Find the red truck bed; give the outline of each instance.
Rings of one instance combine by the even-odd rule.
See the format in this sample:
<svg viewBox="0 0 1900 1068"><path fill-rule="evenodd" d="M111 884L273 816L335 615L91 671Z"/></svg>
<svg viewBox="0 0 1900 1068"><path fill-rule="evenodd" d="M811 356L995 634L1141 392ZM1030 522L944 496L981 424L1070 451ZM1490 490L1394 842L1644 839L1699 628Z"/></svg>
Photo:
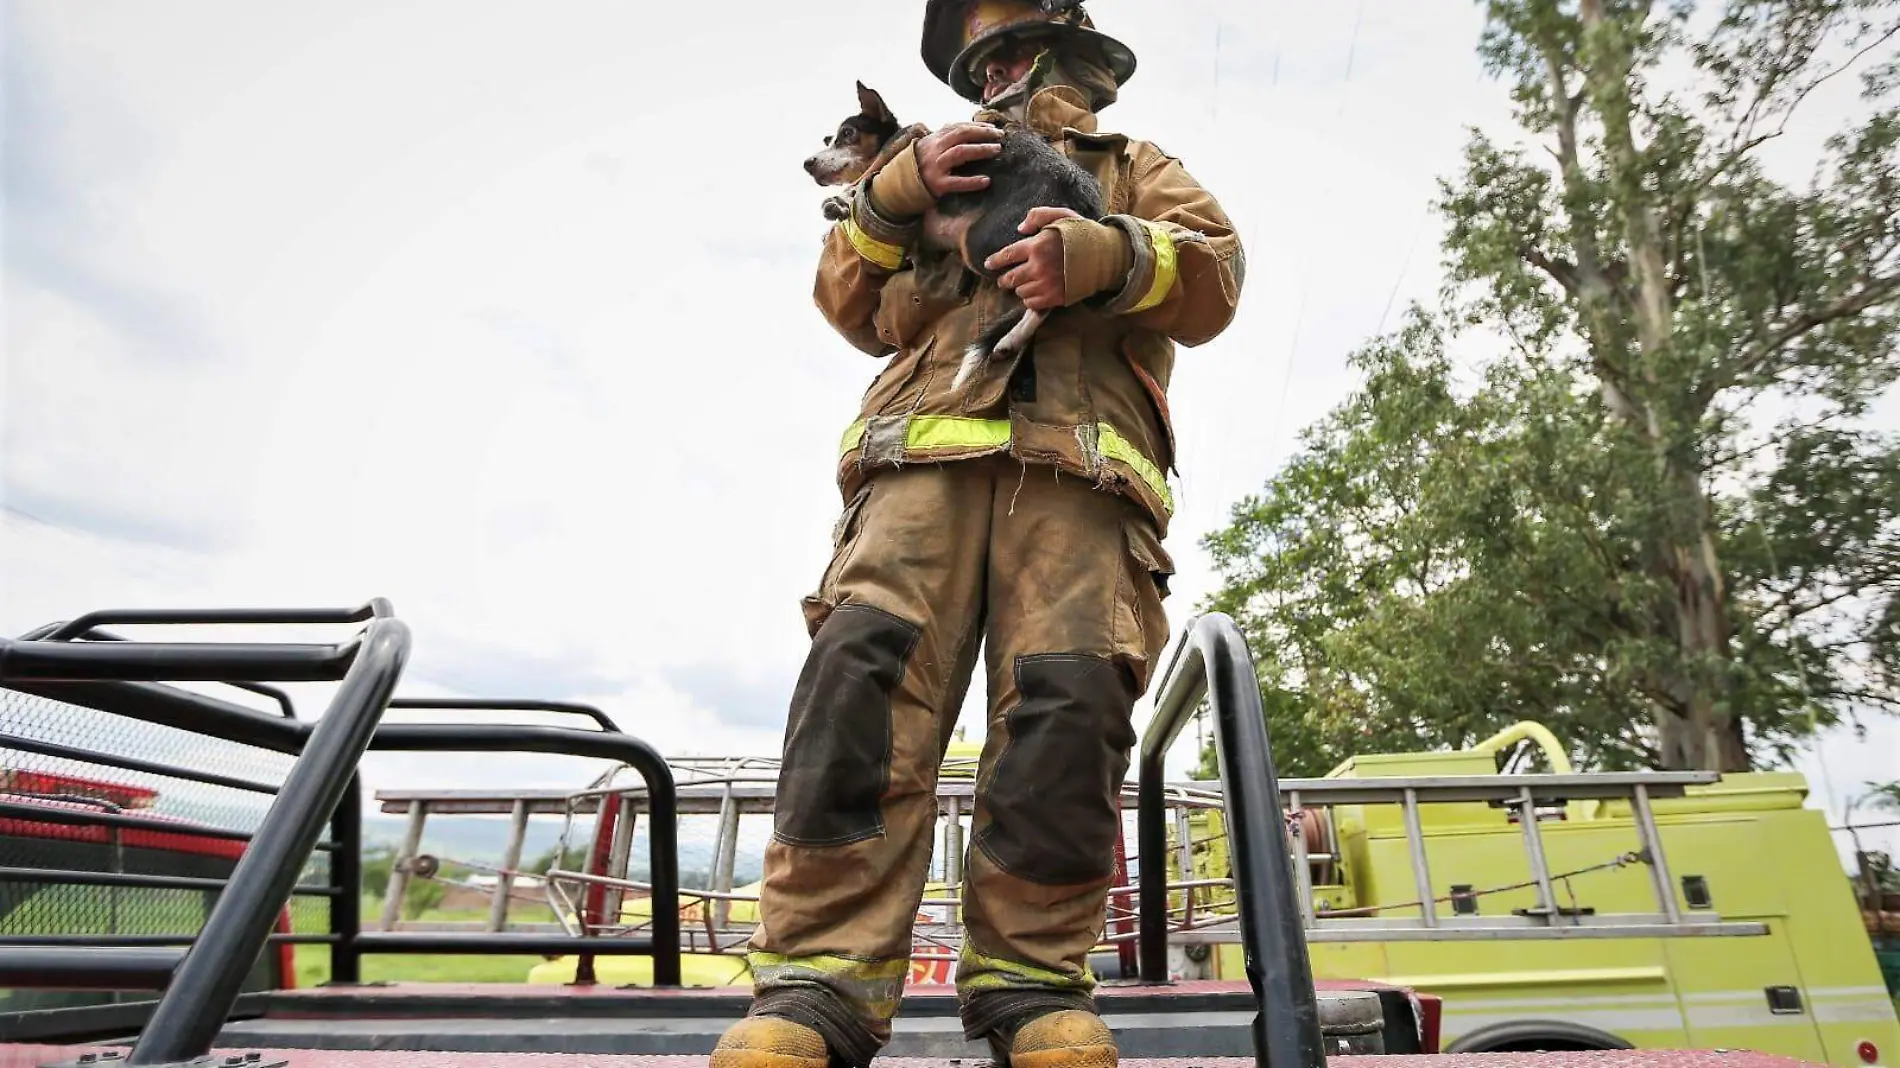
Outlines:
<svg viewBox="0 0 1900 1068"><path fill-rule="evenodd" d="M1329 1057L1329 1068L1514 1068L1570 1068L1796 1068L1805 1062L1738 1051L1642 1051L1540 1054L1505 1053L1396 1057ZM279 1050L217 1050L210 1064L221 1065L227 1055L237 1055L241 1067L245 1053L263 1054L254 1064L286 1063L293 1068L449 1068L457 1064L475 1068L705 1068L705 1058L534 1054L450 1054L418 1052ZM39 1068L43 1065L74 1061L84 1052L108 1053L99 1047L0 1046L0 1068ZM1123 1060L1125 1068L1255 1068L1250 1058ZM966 1060L880 1059L881 1068L971 1068Z"/></svg>

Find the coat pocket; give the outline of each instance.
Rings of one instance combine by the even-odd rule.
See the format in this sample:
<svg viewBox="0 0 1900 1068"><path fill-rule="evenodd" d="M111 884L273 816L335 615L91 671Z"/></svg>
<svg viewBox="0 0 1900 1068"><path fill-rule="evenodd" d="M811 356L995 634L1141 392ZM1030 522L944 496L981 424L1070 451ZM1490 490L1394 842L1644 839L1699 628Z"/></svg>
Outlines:
<svg viewBox="0 0 1900 1068"><path fill-rule="evenodd" d="M1115 607L1114 639L1116 655L1126 669L1138 696L1147 692L1153 668L1169 641L1169 620L1163 603L1169 595L1169 583L1176 566L1163 546L1151 520L1143 515L1123 519L1125 554Z"/></svg>
<svg viewBox="0 0 1900 1068"><path fill-rule="evenodd" d="M886 283L880 293L878 306L872 316L880 341L900 349L908 347L922 332L960 302L953 288L947 288L937 276L938 269L928 266L920 266L896 275Z"/></svg>
<svg viewBox="0 0 1900 1068"><path fill-rule="evenodd" d="M838 586L842 571L856 546L862 523L863 513L876 484L874 480L865 483L846 504L833 528L831 554L817 588L800 601L810 636L815 638L819 629L839 603L840 597Z"/></svg>

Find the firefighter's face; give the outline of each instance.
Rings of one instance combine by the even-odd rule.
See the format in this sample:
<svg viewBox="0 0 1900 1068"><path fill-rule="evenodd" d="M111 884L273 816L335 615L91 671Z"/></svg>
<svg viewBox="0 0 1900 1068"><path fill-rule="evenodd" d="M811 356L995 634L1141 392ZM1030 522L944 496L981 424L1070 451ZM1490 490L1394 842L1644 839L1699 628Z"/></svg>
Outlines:
<svg viewBox="0 0 1900 1068"><path fill-rule="evenodd" d="M983 86L982 101L988 103L1027 76L1046 43L1031 35L1011 34L1000 41L978 61L976 68Z"/></svg>

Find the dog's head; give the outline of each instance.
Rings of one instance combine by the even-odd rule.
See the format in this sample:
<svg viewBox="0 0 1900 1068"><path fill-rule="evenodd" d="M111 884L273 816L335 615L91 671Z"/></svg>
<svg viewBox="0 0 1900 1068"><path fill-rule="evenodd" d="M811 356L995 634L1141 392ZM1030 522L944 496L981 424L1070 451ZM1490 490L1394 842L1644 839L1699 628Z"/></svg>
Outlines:
<svg viewBox="0 0 1900 1068"><path fill-rule="evenodd" d="M825 141L826 148L804 161L804 168L820 186L848 185L861 179L886 143L900 131L898 122L879 94L858 82L859 113L847 117Z"/></svg>

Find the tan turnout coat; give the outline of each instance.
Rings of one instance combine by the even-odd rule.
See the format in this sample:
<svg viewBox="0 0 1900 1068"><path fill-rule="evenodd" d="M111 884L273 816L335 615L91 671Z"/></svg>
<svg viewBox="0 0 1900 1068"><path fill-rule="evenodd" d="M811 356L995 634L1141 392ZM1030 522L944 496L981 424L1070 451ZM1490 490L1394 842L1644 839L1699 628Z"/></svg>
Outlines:
<svg viewBox="0 0 1900 1068"><path fill-rule="evenodd" d="M1152 143L1098 130L1096 117L1073 88L1054 86L1036 92L1025 107L1025 122L1097 177L1107 198L1108 222L1128 234L1134 255L1124 284L1052 315L1019 360L995 360L961 392L950 388L965 346L1014 304L1007 292L980 282L953 257L918 255L914 226L893 226L867 205L868 180L853 197L853 216L829 231L816 278L814 300L829 322L859 350L887 361L864 395L859 416L841 442L839 482L847 502L876 469L894 464L952 460L1003 452L1030 463L1050 464L1135 499L1155 520L1157 536L1164 536L1174 503L1167 475L1176 467L1175 442L1167 399L1176 345L1198 346L1220 334L1233 319L1245 274L1244 250L1222 208L1177 160ZM994 112L979 111L976 121L1001 121ZM1065 242L1065 256L1086 252ZM1034 362L1017 376L1020 359Z"/></svg>

